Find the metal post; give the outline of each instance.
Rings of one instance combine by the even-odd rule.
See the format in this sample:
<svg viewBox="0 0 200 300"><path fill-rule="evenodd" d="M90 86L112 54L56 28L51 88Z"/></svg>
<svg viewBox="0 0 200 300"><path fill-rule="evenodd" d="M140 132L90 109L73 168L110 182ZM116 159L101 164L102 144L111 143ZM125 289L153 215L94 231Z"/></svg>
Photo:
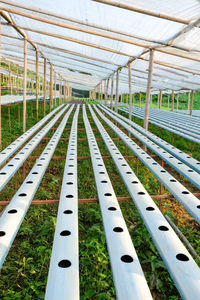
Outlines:
<svg viewBox="0 0 200 300"><path fill-rule="evenodd" d="M51 110L51 106L53 103L53 67L51 63L50 66L50 92L49 107L49 113Z"/></svg>
<svg viewBox="0 0 200 300"><path fill-rule="evenodd" d="M177 95L177 109L178 111L179 103L179 92Z"/></svg>
<svg viewBox="0 0 200 300"><path fill-rule="evenodd" d="M116 75L116 89L115 104L115 111L118 112L118 107L119 93L118 95L119 87L119 70L118 68Z"/></svg>
<svg viewBox="0 0 200 300"><path fill-rule="evenodd" d="M38 66L38 51L36 48L36 118L38 121L38 103L39 89L38 90L39 86L39 81Z"/></svg>
<svg viewBox="0 0 200 300"><path fill-rule="evenodd" d="M172 113L174 110L174 90L172 90Z"/></svg>
<svg viewBox="0 0 200 300"><path fill-rule="evenodd" d="M109 77L107 80L106 92L105 99L105 105L107 105L108 96L109 82Z"/></svg>
<svg viewBox="0 0 200 300"><path fill-rule="evenodd" d="M2 134L1 130L2 132L1 123L1 83L0 86L0 152L2 148ZM2 77L1 70L1 21L0 24L0 83L1 81L1 75Z"/></svg>
<svg viewBox="0 0 200 300"><path fill-rule="evenodd" d="M149 114L150 95L151 95L152 78L153 68L154 51L155 50L150 49L149 59L149 63L148 78L148 82L146 95L145 112L144 123L144 127L147 131L148 130Z"/></svg>
<svg viewBox="0 0 200 300"><path fill-rule="evenodd" d="M159 109L163 108L162 107L162 90L160 90L159 104Z"/></svg>
<svg viewBox="0 0 200 300"><path fill-rule="evenodd" d="M56 105L56 73L54 70L54 108Z"/></svg>
<svg viewBox="0 0 200 300"><path fill-rule="evenodd" d="M140 91L139 96L139 107L141 107L141 99L142 93Z"/></svg>
<svg viewBox="0 0 200 300"><path fill-rule="evenodd" d="M62 83L63 85L62 77L60 77L61 87L61 103L60 104L64 103L63 102L63 96L62 98L63 92L63 87Z"/></svg>
<svg viewBox="0 0 200 300"><path fill-rule="evenodd" d="M106 93L106 80L104 80L104 103L105 105Z"/></svg>
<svg viewBox="0 0 200 300"><path fill-rule="evenodd" d="M131 73L131 63L129 63L128 68L129 84L129 119L131 119L132 115L132 88Z"/></svg>
<svg viewBox="0 0 200 300"><path fill-rule="evenodd" d="M43 114L45 117L45 113L46 99L46 58L44 58L44 74L43 89Z"/></svg>
<svg viewBox="0 0 200 300"><path fill-rule="evenodd" d="M113 91L114 79L114 75L112 76L111 85L111 109L113 109Z"/></svg>
<svg viewBox="0 0 200 300"><path fill-rule="evenodd" d="M190 92L188 92L188 112L190 109Z"/></svg>
<svg viewBox="0 0 200 300"><path fill-rule="evenodd" d="M27 111L26 102L26 89L27 73L27 40L25 37L24 42L24 80L23 97L23 132L27 131L26 130L26 109Z"/></svg>
<svg viewBox="0 0 200 300"><path fill-rule="evenodd" d="M192 91L191 96L190 109L190 114L192 117L193 103L194 95L194 91Z"/></svg>

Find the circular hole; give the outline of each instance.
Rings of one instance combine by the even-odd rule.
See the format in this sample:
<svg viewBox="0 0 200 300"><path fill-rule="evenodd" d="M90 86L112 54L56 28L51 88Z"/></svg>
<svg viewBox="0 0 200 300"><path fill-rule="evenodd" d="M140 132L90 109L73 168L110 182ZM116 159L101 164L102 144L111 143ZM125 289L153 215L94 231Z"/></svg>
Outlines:
<svg viewBox="0 0 200 300"><path fill-rule="evenodd" d="M158 229L162 231L168 231L170 229L168 227L164 226L159 226Z"/></svg>
<svg viewBox="0 0 200 300"><path fill-rule="evenodd" d="M176 258L181 261L189 261L188 255L187 257L185 254L180 253L176 255Z"/></svg>
<svg viewBox="0 0 200 300"><path fill-rule="evenodd" d="M71 266L71 262L68 260L61 260L58 264L59 267L63 268L67 268Z"/></svg>
<svg viewBox="0 0 200 300"><path fill-rule="evenodd" d="M129 171L127 172L125 173L127 174L131 174L133 173Z"/></svg>
<svg viewBox="0 0 200 300"><path fill-rule="evenodd" d="M188 172L193 172L193 170L189 169Z"/></svg>
<svg viewBox="0 0 200 300"><path fill-rule="evenodd" d="M183 163L179 162L177 163L180 165Z"/></svg>
<svg viewBox="0 0 200 300"><path fill-rule="evenodd" d="M60 235L63 236L67 236L71 235L71 232L67 230L65 230L61 232Z"/></svg>
<svg viewBox="0 0 200 300"><path fill-rule="evenodd" d="M13 214L18 212L17 211L16 209L12 209L8 211L9 214Z"/></svg>
<svg viewBox="0 0 200 300"><path fill-rule="evenodd" d="M62 213L67 214L71 214L74 213L70 210L66 210Z"/></svg>
<svg viewBox="0 0 200 300"><path fill-rule="evenodd" d="M67 173L67 175L73 175L73 173Z"/></svg>
<svg viewBox="0 0 200 300"><path fill-rule="evenodd" d="M6 233L4 231L0 231L0 237L4 236Z"/></svg>
<svg viewBox="0 0 200 300"><path fill-rule="evenodd" d="M166 171L165 170L161 170L160 172L165 173Z"/></svg>
<svg viewBox="0 0 200 300"><path fill-rule="evenodd" d="M123 232L123 229L120 227L114 227L113 230L115 232Z"/></svg>
<svg viewBox="0 0 200 300"><path fill-rule="evenodd" d="M105 174L105 172L99 172L99 174Z"/></svg>
<svg viewBox="0 0 200 300"><path fill-rule="evenodd" d="M42 166L42 164L37 164L37 166Z"/></svg>
<svg viewBox="0 0 200 300"><path fill-rule="evenodd" d="M108 210L113 211L117 210L117 208L113 207L109 207Z"/></svg>
<svg viewBox="0 0 200 300"><path fill-rule="evenodd" d="M187 191L183 191L182 194L189 194L189 192Z"/></svg>
<svg viewBox="0 0 200 300"><path fill-rule="evenodd" d="M73 182L68 182L65 184L69 185L73 185Z"/></svg>
<svg viewBox="0 0 200 300"><path fill-rule="evenodd" d="M104 166L102 164L98 164L97 166Z"/></svg>
<svg viewBox="0 0 200 300"><path fill-rule="evenodd" d="M10 167L15 166L12 164L7 165Z"/></svg>
<svg viewBox="0 0 200 300"><path fill-rule="evenodd" d="M6 172L0 172L0 175L6 175Z"/></svg>
<svg viewBox="0 0 200 300"><path fill-rule="evenodd" d="M197 205L197 208L200 209L200 205Z"/></svg>
<svg viewBox="0 0 200 300"><path fill-rule="evenodd" d="M101 183L107 183L107 181L106 180L102 180Z"/></svg>
<svg viewBox="0 0 200 300"><path fill-rule="evenodd" d="M121 166L128 166L126 164L122 164Z"/></svg>
<svg viewBox="0 0 200 300"><path fill-rule="evenodd" d="M28 181L25 183L30 184L34 183L32 182L34 181Z"/></svg>
<svg viewBox="0 0 200 300"><path fill-rule="evenodd" d="M105 193L104 196L112 196L112 194L110 193Z"/></svg>
<svg viewBox="0 0 200 300"><path fill-rule="evenodd" d="M71 195L66 195L66 198L73 198L75 196Z"/></svg>
<svg viewBox="0 0 200 300"><path fill-rule="evenodd" d="M149 206L149 207L146 208L147 211L154 211L156 209L154 208Z"/></svg>
<svg viewBox="0 0 200 300"><path fill-rule="evenodd" d="M138 192L138 195L145 195L145 193L143 192Z"/></svg>
<svg viewBox="0 0 200 300"><path fill-rule="evenodd" d="M31 174L35 174L33 175L38 174L38 172L34 172Z"/></svg>
<svg viewBox="0 0 200 300"><path fill-rule="evenodd" d="M132 181L133 184L138 184L138 182L136 181Z"/></svg>
<svg viewBox="0 0 200 300"><path fill-rule="evenodd" d="M25 193L21 193L17 196L24 197L28 195Z"/></svg>
<svg viewBox="0 0 200 300"><path fill-rule="evenodd" d="M174 179L170 179L170 182L176 182L176 180Z"/></svg>
<svg viewBox="0 0 200 300"><path fill-rule="evenodd" d="M127 263L132 263L133 262L133 258L129 255L124 255L121 257L121 261Z"/></svg>

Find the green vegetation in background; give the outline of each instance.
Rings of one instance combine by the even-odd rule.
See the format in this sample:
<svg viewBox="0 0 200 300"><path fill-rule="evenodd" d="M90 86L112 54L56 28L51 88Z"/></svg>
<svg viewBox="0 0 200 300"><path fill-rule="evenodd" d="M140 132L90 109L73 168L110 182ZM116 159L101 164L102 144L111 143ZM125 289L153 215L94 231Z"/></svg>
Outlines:
<svg viewBox="0 0 200 300"><path fill-rule="evenodd" d="M187 110L188 108L188 91L187 93L183 93L179 95L179 102L178 109L184 110ZM167 110L171 110L172 106L172 96L170 93L169 106L168 108L168 95L162 94L162 109ZM200 109L200 92L196 91L195 93L194 91L193 108L194 109ZM152 104L150 104L150 107L153 108L158 108L158 96L160 95L152 95ZM134 105L139 107L139 93L136 93L134 96ZM142 93L141 100L141 107L145 107L145 101L146 97L145 93ZM176 110L177 108L177 94L174 94L174 110ZM123 102L126 103L126 95L123 95ZM191 94L190 97L191 99Z"/></svg>

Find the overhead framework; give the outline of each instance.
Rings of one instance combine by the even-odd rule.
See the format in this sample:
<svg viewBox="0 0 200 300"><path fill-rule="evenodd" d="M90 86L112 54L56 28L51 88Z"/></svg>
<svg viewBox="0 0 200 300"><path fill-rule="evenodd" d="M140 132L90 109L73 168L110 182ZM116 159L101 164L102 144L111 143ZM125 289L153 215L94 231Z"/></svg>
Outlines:
<svg viewBox="0 0 200 300"><path fill-rule="evenodd" d="M55 71L68 81L72 82L72 87L81 88L82 82L87 90L96 90L101 81L110 78L120 68L124 75L119 74L119 94L128 92L128 75L127 64L132 61L133 75L134 79L133 92L146 92L147 78L144 73L148 67L149 53L151 49L155 50L154 65L155 74L152 79L152 92L156 93L161 89L169 90L198 89L199 79L194 75L199 72L200 60L199 56L200 50L198 39L200 4L194 0L190 1L180 1L176 4L171 0L161 6L159 1L154 2L144 1L134 6L125 1L101 1L79 0L72 3L59 0L55 8L47 1L35 1L33 6L24 5L23 1L11 1L5 0L0 2L3 18L7 21L2 23L2 53L4 57L12 56L13 60L23 54L20 48L20 41L14 45L19 48L13 47L6 47L6 43L12 43L18 36L11 27L17 29L20 34L30 42L27 59L28 63L36 48L40 54L39 61L44 56L54 67ZM112 87L108 86L109 95ZM58 65L62 60L62 65ZM109 18L110 14L114 17Z"/></svg>

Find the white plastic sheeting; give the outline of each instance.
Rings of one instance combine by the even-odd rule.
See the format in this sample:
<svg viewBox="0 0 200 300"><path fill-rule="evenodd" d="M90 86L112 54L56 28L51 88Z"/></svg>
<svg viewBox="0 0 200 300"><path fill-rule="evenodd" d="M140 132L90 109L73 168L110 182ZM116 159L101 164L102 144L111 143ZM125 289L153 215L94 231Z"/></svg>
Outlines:
<svg viewBox="0 0 200 300"><path fill-rule="evenodd" d="M116 1L119 3L132 5L136 7L154 12L168 15L188 21L189 25L160 18L88 0L59 0L55 1L49 0L36 0L32 3L26 0L8 1L0 1L0 9L10 9L65 24L70 25L108 35L109 34L117 38L124 38L126 42L53 25L49 24L10 12L6 12L12 19L27 35L30 41L34 41L50 62L54 64L54 69L66 80L71 83L72 87L92 90L101 80L106 79L114 73L119 66L125 66L130 58L135 58L132 64L132 83L133 92L146 92L149 52L148 46L156 49L152 86L152 93L156 93L161 89L167 93L173 89L177 91L186 89L193 90L199 89L200 77L200 46L198 22L192 23L198 20L200 13L200 2L196 0L161 1L157 0L131 0ZM2 55L7 58L21 59L20 63L23 67L23 41L19 34L2 19ZM119 78L119 93L128 93L128 68L122 68ZM30 61L36 59L33 47L29 44L28 53L28 67L34 71L35 65ZM53 34L59 35L60 38L49 36ZM170 51L171 55L159 51ZM40 65L40 74L42 75L42 65ZM76 42L68 40L76 38ZM82 43L94 44L89 46ZM40 62L44 61L40 57ZM192 60L184 57L195 59ZM133 45L139 43L140 45Z"/></svg>

